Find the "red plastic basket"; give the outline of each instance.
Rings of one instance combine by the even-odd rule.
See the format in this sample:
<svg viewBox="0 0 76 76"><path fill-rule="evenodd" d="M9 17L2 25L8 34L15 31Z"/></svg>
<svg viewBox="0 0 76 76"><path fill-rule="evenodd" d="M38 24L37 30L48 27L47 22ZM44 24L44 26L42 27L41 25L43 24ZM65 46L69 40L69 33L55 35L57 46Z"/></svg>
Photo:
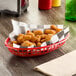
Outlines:
<svg viewBox="0 0 76 76"><path fill-rule="evenodd" d="M28 48L18 48L10 47L8 44L8 43L10 40L10 38L7 38L5 41L5 45L11 53L17 56L26 57L36 56L46 54L55 50L61 47L66 41L69 37L69 34L65 37L66 38L56 43L46 46L42 47Z"/></svg>

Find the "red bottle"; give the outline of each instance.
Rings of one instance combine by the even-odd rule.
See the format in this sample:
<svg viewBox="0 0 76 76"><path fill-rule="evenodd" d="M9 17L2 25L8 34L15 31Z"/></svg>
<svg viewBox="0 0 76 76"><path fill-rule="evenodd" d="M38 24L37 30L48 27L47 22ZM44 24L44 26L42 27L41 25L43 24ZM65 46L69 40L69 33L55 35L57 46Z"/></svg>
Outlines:
<svg viewBox="0 0 76 76"><path fill-rule="evenodd" d="M53 8L52 7L52 0L39 0L39 9L46 10Z"/></svg>

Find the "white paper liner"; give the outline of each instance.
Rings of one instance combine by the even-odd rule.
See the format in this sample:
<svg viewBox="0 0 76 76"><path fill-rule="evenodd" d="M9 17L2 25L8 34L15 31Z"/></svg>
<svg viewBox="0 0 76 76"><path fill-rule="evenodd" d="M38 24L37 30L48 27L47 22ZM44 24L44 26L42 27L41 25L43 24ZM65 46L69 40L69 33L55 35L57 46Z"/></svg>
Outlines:
<svg viewBox="0 0 76 76"><path fill-rule="evenodd" d="M9 37L11 41L16 40L16 36L17 36L22 33L24 34L28 31L26 30L32 30L30 31L35 30L37 29L38 31L38 29L44 31L45 29L49 29L51 25L29 25L25 23L16 21L14 20L12 20L13 30L9 35ZM39 47L50 45L48 44L52 44L58 42L66 37L69 32L69 27L64 28L64 26L62 25L56 25L58 28L63 29L62 31L52 36L51 40L47 42L43 42L41 46ZM33 48L37 46L32 45L34 46L27 47L23 47L19 45L15 44L13 44L13 47L18 48Z"/></svg>

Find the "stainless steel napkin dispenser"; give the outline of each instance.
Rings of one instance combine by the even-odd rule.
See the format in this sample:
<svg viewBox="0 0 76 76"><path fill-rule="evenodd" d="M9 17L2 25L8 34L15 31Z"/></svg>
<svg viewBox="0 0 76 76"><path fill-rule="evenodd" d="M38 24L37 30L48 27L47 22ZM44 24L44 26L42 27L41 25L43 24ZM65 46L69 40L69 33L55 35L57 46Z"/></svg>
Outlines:
<svg viewBox="0 0 76 76"><path fill-rule="evenodd" d="M29 5L29 0L0 0L0 13L3 14L7 14L11 15L20 16L23 12L27 10L27 8Z"/></svg>

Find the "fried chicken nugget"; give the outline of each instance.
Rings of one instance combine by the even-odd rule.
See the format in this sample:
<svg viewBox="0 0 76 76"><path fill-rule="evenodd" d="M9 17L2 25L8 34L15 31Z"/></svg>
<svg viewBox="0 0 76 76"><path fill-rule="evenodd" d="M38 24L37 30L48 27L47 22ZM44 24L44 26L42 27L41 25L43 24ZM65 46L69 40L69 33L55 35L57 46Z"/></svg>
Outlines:
<svg viewBox="0 0 76 76"><path fill-rule="evenodd" d="M57 33L61 31L62 29L57 28L57 26L53 25L51 25L51 29L55 30L56 32Z"/></svg>
<svg viewBox="0 0 76 76"><path fill-rule="evenodd" d="M46 35L47 34L42 34L41 37L41 39L45 39Z"/></svg>
<svg viewBox="0 0 76 76"><path fill-rule="evenodd" d="M60 32L61 31L63 30L61 29L56 29L56 33Z"/></svg>
<svg viewBox="0 0 76 76"><path fill-rule="evenodd" d="M41 46L41 43L39 41L37 44L37 47Z"/></svg>
<svg viewBox="0 0 76 76"><path fill-rule="evenodd" d="M46 41L50 41L52 36L54 35L52 34L48 34L46 37Z"/></svg>
<svg viewBox="0 0 76 76"><path fill-rule="evenodd" d="M29 40L31 39L31 35L24 35L24 41Z"/></svg>
<svg viewBox="0 0 76 76"><path fill-rule="evenodd" d="M38 35L30 38L32 39L29 41L36 43L36 42L40 42L41 38L41 37L42 36Z"/></svg>
<svg viewBox="0 0 76 76"><path fill-rule="evenodd" d="M30 31L27 31L26 35L31 35L32 37L36 35Z"/></svg>
<svg viewBox="0 0 76 76"><path fill-rule="evenodd" d="M33 44L33 43L29 41L25 41L20 45L24 47L32 46Z"/></svg>
<svg viewBox="0 0 76 76"><path fill-rule="evenodd" d="M46 42L46 39L41 39L40 43L41 41L41 43Z"/></svg>
<svg viewBox="0 0 76 76"><path fill-rule="evenodd" d="M36 37L36 42L40 42L41 38L40 34L39 36L38 34Z"/></svg>
<svg viewBox="0 0 76 76"><path fill-rule="evenodd" d="M15 41L11 41L12 45L13 43L17 44L19 42Z"/></svg>
<svg viewBox="0 0 76 76"><path fill-rule="evenodd" d="M40 30L35 30L32 32L36 35L42 35L44 33Z"/></svg>
<svg viewBox="0 0 76 76"><path fill-rule="evenodd" d="M31 36L29 35L19 34L19 36L17 38L17 42L20 44L27 40L30 40L31 38Z"/></svg>
<svg viewBox="0 0 76 76"><path fill-rule="evenodd" d="M57 26L55 25L51 25L50 27L51 29L56 30L57 28Z"/></svg>
<svg viewBox="0 0 76 76"><path fill-rule="evenodd" d="M53 35L54 34L52 34L45 35L45 38L41 39L41 43L48 41L50 41L50 40Z"/></svg>
<svg viewBox="0 0 76 76"><path fill-rule="evenodd" d="M45 32L43 33L48 34L56 34L56 31L55 30L47 29L43 31Z"/></svg>
<svg viewBox="0 0 76 76"><path fill-rule="evenodd" d="M24 34L19 34L17 38L17 42L20 44L24 42Z"/></svg>
<svg viewBox="0 0 76 76"><path fill-rule="evenodd" d="M30 39L31 42L36 42L37 38L35 37L31 37L31 41Z"/></svg>

